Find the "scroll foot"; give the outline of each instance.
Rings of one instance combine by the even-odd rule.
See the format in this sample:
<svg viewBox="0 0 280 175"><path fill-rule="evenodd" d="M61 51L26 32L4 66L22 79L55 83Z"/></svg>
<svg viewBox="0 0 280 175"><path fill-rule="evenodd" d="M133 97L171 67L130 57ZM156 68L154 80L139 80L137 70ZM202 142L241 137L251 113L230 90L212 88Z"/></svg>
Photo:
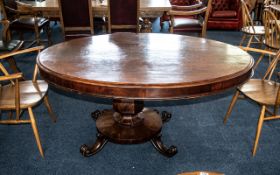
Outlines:
<svg viewBox="0 0 280 175"><path fill-rule="evenodd" d="M104 136L99 133L97 135L97 139L95 143L92 147L90 147L86 145L85 144L80 147L80 152L83 156L88 157L93 155L97 153L102 150L102 149L104 146L108 141L109 140L104 137Z"/></svg>
<svg viewBox="0 0 280 175"><path fill-rule="evenodd" d="M175 155L177 152L177 148L174 146L173 145L169 147L169 148L165 146L162 142L161 137L161 135L159 135L157 136L151 140L151 142L156 149L162 154L167 157L171 157Z"/></svg>
<svg viewBox="0 0 280 175"><path fill-rule="evenodd" d="M99 116L100 118L101 112L102 111L97 110L91 113L91 115L92 119L96 121L98 118Z"/></svg>
<svg viewBox="0 0 280 175"><path fill-rule="evenodd" d="M172 116L172 114L166 111L163 111L161 115L162 121L164 123L168 122L171 118Z"/></svg>

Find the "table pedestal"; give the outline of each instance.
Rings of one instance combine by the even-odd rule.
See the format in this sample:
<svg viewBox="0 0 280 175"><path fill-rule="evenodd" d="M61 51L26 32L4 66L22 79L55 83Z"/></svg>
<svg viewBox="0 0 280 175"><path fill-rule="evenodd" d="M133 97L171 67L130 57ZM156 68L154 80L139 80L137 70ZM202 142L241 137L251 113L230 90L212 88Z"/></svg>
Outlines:
<svg viewBox="0 0 280 175"><path fill-rule="evenodd" d="M116 143L123 144L134 144L146 142L151 141L153 145L159 152L168 157L171 157L177 153L177 150L175 146L166 147L161 140L161 132L162 124L170 119L171 115L164 111L161 117L158 111L150 109L144 108L144 104L143 101L127 100L121 100L117 99L113 101L113 110L95 111L92 116L96 121L96 125L98 133L97 135L97 139L94 145L90 147L86 145L81 146L80 150L83 155L87 157L95 154L101 150L105 144L109 141Z"/></svg>

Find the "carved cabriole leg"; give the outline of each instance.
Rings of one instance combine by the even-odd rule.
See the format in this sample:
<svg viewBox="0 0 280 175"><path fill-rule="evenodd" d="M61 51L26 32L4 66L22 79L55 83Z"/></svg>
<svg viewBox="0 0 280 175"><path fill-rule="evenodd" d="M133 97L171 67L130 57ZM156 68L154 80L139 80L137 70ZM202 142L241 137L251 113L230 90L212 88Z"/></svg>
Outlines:
<svg viewBox="0 0 280 175"><path fill-rule="evenodd" d="M108 138L107 140L102 134L98 133L97 135L97 139L95 143L92 147L90 147L86 145L85 144L81 146L80 151L83 156L88 157L97 153L102 150L102 149L107 142L108 142Z"/></svg>
<svg viewBox="0 0 280 175"><path fill-rule="evenodd" d="M165 146L162 142L161 138L161 134L157 136L151 140L151 142L156 149L162 154L167 157L171 157L174 156L177 152L177 148L174 146L173 145L169 147L169 148Z"/></svg>
<svg viewBox="0 0 280 175"><path fill-rule="evenodd" d="M163 122L167 122L172 115L164 111L161 117L158 111L150 109L144 108L144 104L143 101L132 100L124 99L113 99L113 110L96 111L92 113L92 117L96 122L96 127L98 132L97 139L95 143L91 148L86 145L82 145L80 151L85 157L90 156L95 154L100 151L107 142L108 141L121 144L132 144L143 143L149 141L151 141L158 151L164 155L170 157L177 153L176 147L172 146L168 148L164 146L160 138L160 134Z"/></svg>

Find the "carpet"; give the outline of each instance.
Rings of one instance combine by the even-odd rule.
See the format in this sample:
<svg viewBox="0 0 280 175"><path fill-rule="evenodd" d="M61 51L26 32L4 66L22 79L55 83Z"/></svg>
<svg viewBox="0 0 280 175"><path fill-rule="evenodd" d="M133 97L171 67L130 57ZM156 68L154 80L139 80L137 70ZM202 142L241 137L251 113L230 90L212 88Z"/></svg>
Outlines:
<svg viewBox="0 0 280 175"><path fill-rule="evenodd" d="M251 151L253 144L258 117L259 109L257 105L243 100L238 101L227 124L223 126L223 118L235 90L231 90L212 96L195 99L168 101L146 101L145 105L161 111L169 111L172 115L172 119L163 126L163 140L166 145L177 145L178 152L173 158L164 157L155 150L150 142L133 145L120 145L109 142L98 154L88 158L82 156L79 151L80 146L85 143L90 144L95 141L96 130L94 121L89 117L92 111L111 108L111 100L65 92L51 87L49 93L49 99L58 120L53 124L43 104L37 107L34 111L45 155L44 159L40 157L30 125L0 125L0 174L13 174L18 175L25 174L84 174L105 175L109 174L120 175L173 175L188 171L202 170L223 172L227 175L275 175L280 173L280 120L265 122L262 131L256 156L252 158ZM221 41L235 45L238 45L241 38L241 33L237 31L207 31L207 38ZM15 58L17 63L26 76L30 79L35 62L34 55ZM55 44L63 41L59 25L52 23L52 37ZM268 63L265 58L254 77L261 77ZM167 30L159 31L157 19L154 23L154 32L167 32ZM23 117L27 117L26 111ZM254 53L254 57L259 56Z"/></svg>

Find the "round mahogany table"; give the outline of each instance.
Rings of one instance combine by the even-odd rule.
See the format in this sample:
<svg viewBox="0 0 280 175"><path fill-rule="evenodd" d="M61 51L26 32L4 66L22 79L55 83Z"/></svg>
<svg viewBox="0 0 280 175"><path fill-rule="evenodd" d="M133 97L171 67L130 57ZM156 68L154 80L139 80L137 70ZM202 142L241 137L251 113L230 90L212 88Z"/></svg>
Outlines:
<svg viewBox="0 0 280 175"><path fill-rule="evenodd" d="M161 132L162 124L170 119L171 115L165 111L161 116L157 110L144 108L144 100L164 100L188 98L192 98L209 95L240 85L250 78L252 74L253 60L251 56L239 48L222 42L200 38L169 34L146 34L124 33L114 33L114 34L86 37L65 42L49 47L40 53L37 60L41 76L50 84L68 90L113 99L113 110L94 111L92 115L96 120L97 140L93 146L82 145L80 151L85 156L90 156L101 150L108 141L124 144L141 143L150 140L156 149L164 155L170 157L177 153L176 146L166 147L161 140Z"/></svg>

